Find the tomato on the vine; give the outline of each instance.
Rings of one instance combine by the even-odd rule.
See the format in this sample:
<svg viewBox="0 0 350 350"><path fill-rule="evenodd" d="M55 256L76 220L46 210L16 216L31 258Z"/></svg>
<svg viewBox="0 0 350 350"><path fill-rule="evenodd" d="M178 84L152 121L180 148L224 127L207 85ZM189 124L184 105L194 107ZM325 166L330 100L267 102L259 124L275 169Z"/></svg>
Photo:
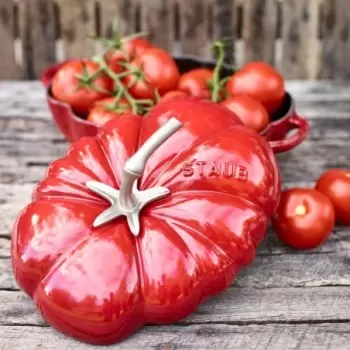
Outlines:
<svg viewBox="0 0 350 350"><path fill-rule="evenodd" d="M153 47L150 41L146 39L142 38L135 38L129 39L125 38L127 39L121 41L121 48L113 51L108 51L106 55L106 59L108 63L109 68L115 72L115 73L119 73L124 70L120 62L128 62L134 59L144 53L148 49Z"/></svg>
<svg viewBox="0 0 350 350"><path fill-rule="evenodd" d="M150 48L131 62L128 68L130 70L130 74L125 77L124 82L129 91L135 98L146 99L154 99L156 90L161 95L162 95L169 91L176 89L177 87L180 75L179 70L174 60L165 50L158 48Z"/></svg>
<svg viewBox="0 0 350 350"><path fill-rule="evenodd" d="M110 97L96 102L88 115L87 120L92 122L99 126L100 126L111 120L124 114L132 111L131 106L125 98L120 99L116 105L115 97Z"/></svg>
<svg viewBox="0 0 350 350"><path fill-rule="evenodd" d="M199 69L194 69L187 72L181 75L178 86L178 89L188 94L188 95L198 97L204 99L210 99L211 93L209 84L213 77L213 70L206 68L197 68Z"/></svg>
<svg viewBox="0 0 350 350"><path fill-rule="evenodd" d="M334 228L335 220L335 214L333 206L329 198L322 193L314 189L300 188L288 189L282 193L279 205L272 219L273 225L280 240L291 247L299 249L311 249L316 247L323 243L329 236Z"/></svg>
<svg viewBox="0 0 350 350"><path fill-rule="evenodd" d="M160 102L168 101L168 100L182 96L188 96L188 94L183 91L179 90L173 90L166 93L161 97Z"/></svg>
<svg viewBox="0 0 350 350"><path fill-rule="evenodd" d="M265 129L269 122L269 115L265 107L258 101L247 95L239 95L226 99L221 104L235 113L247 127L259 132Z"/></svg>
<svg viewBox="0 0 350 350"><path fill-rule="evenodd" d="M316 189L326 195L330 199L333 204L335 210L336 216L337 221L342 224L350 224L350 170L342 169L332 169L322 174L318 180L316 185Z"/></svg>
<svg viewBox="0 0 350 350"><path fill-rule="evenodd" d="M234 73L226 85L227 92L232 96L246 94L261 102L265 107L269 113L276 112L282 104L285 97L285 87L284 80L281 74L269 65L263 62L250 62L244 66L238 71Z"/></svg>
<svg viewBox="0 0 350 350"><path fill-rule="evenodd" d="M51 87L53 96L59 100L69 104L76 113L86 116L93 104L97 101L110 96L113 89L114 83L107 75L100 71L100 68L98 64L92 61L86 60L77 60L75 61L70 61L60 68L53 78Z"/></svg>

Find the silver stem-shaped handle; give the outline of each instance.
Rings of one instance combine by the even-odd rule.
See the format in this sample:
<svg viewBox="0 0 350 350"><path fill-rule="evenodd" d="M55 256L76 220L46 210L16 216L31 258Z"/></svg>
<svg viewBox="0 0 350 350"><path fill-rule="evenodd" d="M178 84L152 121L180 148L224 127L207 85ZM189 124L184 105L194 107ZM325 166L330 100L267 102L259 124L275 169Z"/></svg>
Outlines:
<svg viewBox="0 0 350 350"><path fill-rule="evenodd" d="M138 150L135 154L126 161L124 168L120 191L120 204L123 208L128 209L134 208L138 204L138 200L136 197L133 189L135 185L135 181L143 174L147 160L155 150L179 129L182 127L182 123L173 117L169 120L153 134L146 141Z"/></svg>
<svg viewBox="0 0 350 350"><path fill-rule="evenodd" d="M124 168L126 172L130 172L135 174L141 176L144 170L146 163L148 159L155 150L171 136L184 125L174 117L170 119L153 134L138 150L133 156L126 161Z"/></svg>
<svg viewBox="0 0 350 350"><path fill-rule="evenodd" d="M170 190L165 187L158 187L150 188L139 192L137 186L137 180L142 174L145 168L146 163L151 154L164 142L179 129L183 126L176 118L171 118L146 141L140 148L126 163L123 172L120 191L100 182L92 181L87 181L86 186L95 193L108 200L111 206L96 217L93 223L93 227L98 227L111 221L121 216L125 216L130 230L134 236L138 236L141 229L139 216L143 207L154 201L165 197L170 194Z"/></svg>

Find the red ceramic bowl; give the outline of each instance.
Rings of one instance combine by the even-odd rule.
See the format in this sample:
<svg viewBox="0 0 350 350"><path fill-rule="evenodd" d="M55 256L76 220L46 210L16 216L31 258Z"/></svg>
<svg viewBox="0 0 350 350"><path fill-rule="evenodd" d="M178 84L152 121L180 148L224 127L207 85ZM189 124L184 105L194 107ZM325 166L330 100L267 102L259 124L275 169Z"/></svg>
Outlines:
<svg viewBox="0 0 350 350"><path fill-rule="evenodd" d="M293 149L298 145L307 137L309 130L309 126L307 121L296 113L294 101L290 94L286 93L285 99L283 104L278 112L270 116L271 121L265 130L260 133L268 139L270 145L276 154ZM65 62L51 66L43 72L41 80L47 90L47 101L53 117L57 125L68 141L73 142L85 136L95 136L98 130L96 125L76 115L68 104L59 101L54 98L51 93L50 85L52 78L57 71ZM207 61L201 60L195 57L185 57L174 57L181 73L197 68L204 67L212 68L216 65L214 61ZM232 74L232 70L226 65L222 72L224 77ZM293 130L297 131L290 137L288 133Z"/></svg>

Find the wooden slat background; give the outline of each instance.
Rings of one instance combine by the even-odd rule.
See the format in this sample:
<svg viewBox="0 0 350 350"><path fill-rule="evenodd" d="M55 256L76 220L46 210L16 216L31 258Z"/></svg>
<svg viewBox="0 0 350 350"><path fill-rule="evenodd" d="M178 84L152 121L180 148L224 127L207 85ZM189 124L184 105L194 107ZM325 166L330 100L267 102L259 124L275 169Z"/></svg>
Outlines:
<svg viewBox="0 0 350 350"><path fill-rule="evenodd" d="M174 54L187 54L210 58L213 54L210 45L214 39L225 37L233 37L226 51L226 58L238 67L251 60L263 60L275 66L289 79L348 79L350 75L350 0L344 0L0 0L0 42L1 46L0 79L38 79L43 69L48 65L66 58L86 57L102 50L100 45L87 37L94 35L110 35L114 17L118 16L122 34L129 34L138 31L146 31L154 44L167 49Z"/></svg>

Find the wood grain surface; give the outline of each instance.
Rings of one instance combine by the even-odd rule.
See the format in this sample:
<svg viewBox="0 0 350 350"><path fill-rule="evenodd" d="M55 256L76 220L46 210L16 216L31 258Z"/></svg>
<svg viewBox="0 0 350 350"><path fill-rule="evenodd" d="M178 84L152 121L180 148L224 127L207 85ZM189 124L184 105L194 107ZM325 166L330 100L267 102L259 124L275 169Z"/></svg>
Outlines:
<svg viewBox="0 0 350 350"><path fill-rule="evenodd" d="M283 24L282 39L282 57L280 70L284 72L285 79L314 79L318 74L319 60L318 62L319 54L318 30L319 26L319 12L320 0L311 1L307 0L293 1L295 0L284 0L282 11Z"/></svg>
<svg viewBox="0 0 350 350"><path fill-rule="evenodd" d="M255 261L239 273L235 282L228 290L201 305L195 313L175 325L163 326L147 326L124 342L107 349L232 349L287 350L291 349L320 350L344 350L350 347L350 231L348 227L336 227L329 240L321 247L312 251L299 252L288 248L279 242L271 227L266 239L259 247ZM81 350L95 348L67 338L56 332L45 323L32 302L17 286L12 275L10 258L11 228L18 213L30 200L31 193L36 183L42 179L49 162L64 155L69 146L53 124L45 100L45 93L39 82L2 82L0 86L0 327L0 349L43 349L47 350L60 349ZM288 90L295 98L298 113L309 119L311 127L310 135L306 141L293 151L278 156L284 188L295 186L312 186L321 172L331 167L350 167L350 83L312 82L304 83L297 81L287 83Z"/></svg>
<svg viewBox="0 0 350 350"><path fill-rule="evenodd" d="M20 72L17 65L15 61L15 48L14 44L15 36L15 24L14 26L15 18L14 14L15 10L15 5L13 1L5 0L0 0L0 42L3 48L7 48L1 50L0 72L2 79L18 79L20 76Z"/></svg>
<svg viewBox="0 0 350 350"><path fill-rule="evenodd" d="M22 0L18 2L19 6L19 32L22 43L22 60L23 64L22 71L23 71L22 76L28 79L34 79L40 76L43 71L47 66L56 63L56 54L55 41L57 36L55 23L54 2L53 0Z"/></svg>
<svg viewBox="0 0 350 350"><path fill-rule="evenodd" d="M244 55L244 61L246 62L258 60L264 61L270 64L274 65L275 61L275 45L277 22L277 1L273 0L245 0L243 3L244 12L243 23Z"/></svg>
<svg viewBox="0 0 350 350"><path fill-rule="evenodd" d="M101 45L90 39L94 34L110 36L114 17L118 18L122 35L143 31L147 31L152 42L157 45L177 54L195 54L203 58L212 56L211 46L214 40L230 37L227 41L226 54L227 61L234 62L238 67L251 60L262 60L275 65L286 78L293 79L348 79L350 75L349 61L350 57L349 11L350 4L349 0L98 0L0 0L0 41L2 52L0 63L0 79L39 79L43 68L48 64L68 58L88 57L103 51Z"/></svg>

